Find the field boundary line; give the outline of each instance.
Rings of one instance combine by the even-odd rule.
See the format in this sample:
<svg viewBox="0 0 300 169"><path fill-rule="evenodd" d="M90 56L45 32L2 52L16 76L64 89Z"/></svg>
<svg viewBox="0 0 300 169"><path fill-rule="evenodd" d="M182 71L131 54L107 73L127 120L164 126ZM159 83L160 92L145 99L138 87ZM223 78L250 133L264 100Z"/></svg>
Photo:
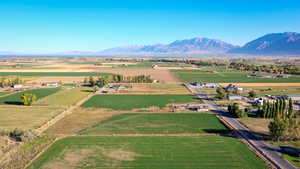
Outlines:
<svg viewBox="0 0 300 169"><path fill-rule="evenodd" d="M63 138L64 137L61 137L57 138L59 137L55 138L55 140L50 143L50 144L45 147L43 147L45 148L41 151L33 158L24 166L24 169L26 169L38 158L44 153L55 143L59 140Z"/></svg>
<svg viewBox="0 0 300 169"><path fill-rule="evenodd" d="M74 134L69 135L65 134L57 134L57 136L70 137L161 137L168 136L181 137L185 137L192 136L190 137L197 136L218 136L221 134L215 133L179 133L177 134L84 134L80 135Z"/></svg>
<svg viewBox="0 0 300 169"><path fill-rule="evenodd" d="M40 134L46 130L51 126L68 115L73 113L73 109L74 110L80 106L82 104L96 94L92 93L90 94L86 97L81 100L74 105L67 108L67 109L60 113L56 116L48 121L44 124L35 130L36 131Z"/></svg>

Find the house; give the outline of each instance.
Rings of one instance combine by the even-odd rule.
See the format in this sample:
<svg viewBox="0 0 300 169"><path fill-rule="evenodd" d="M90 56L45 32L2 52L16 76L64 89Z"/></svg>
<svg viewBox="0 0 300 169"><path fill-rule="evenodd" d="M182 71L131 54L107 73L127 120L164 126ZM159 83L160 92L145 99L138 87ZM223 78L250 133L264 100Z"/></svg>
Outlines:
<svg viewBox="0 0 300 169"><path fill-rule="evenodd" d="M205 104L175 104L171 105L172 112L181 111L187 110L200 112L204 112L209 111L209 105Z"/></svg>
<svg viewBox="0 0 300 169"><path fill-rule="evenodd" d="M242 100L242 96L238 95L229 95L228 98L228 100L233 101Z"/></svg>
<svg viewBox="0 0 300 169"><path fill-rule="evenodd" d="M44 83L43 86L52 87L57 87L60 85L56 82L46 82L48 83Z"/></svg>
<svg viewBox="0 0 300 169"><path fill-rule="evenodd" d="M204 104L199 104L195 105L189 105L185 108L192 111L202 112L206 112L209 111L209 106Z"/></svg>
<svg viewBox="0 0 300 169"><path fill-rule="evenodd" d="M300 95L295 95L297 94L293 95L287 95L283 96L283 98L288 99L290 99L295 102L300 101Z"/></svg>
<svg viewBox="0 0 300 169"><path fill-rule="evenodd" d="M19 89L23 88L23 85L21 84L17 84L13 85L14 90L15 89Z"/></svg>
<svg viewBox="0 0 300 169"><path fill-rule="evenodd" d="M243 91L243 88L237 86L233 84L229 84L225 89L226 92L229 92L236 89L241 92Z"/></svg>
<svg viewBox="0 0 300 169"><path fill-rule="evenodd" d="M220 87L218 84L214 83L205 83L199 82L195 82L190 84L192 85L199 88L216 88Z"/></svg>
<svg viewBox="0 0 300 169"><path fill-rule="evenodd" d="M280 74L275 77L277 78L288 78L289 76L284 74Z"/></svg>

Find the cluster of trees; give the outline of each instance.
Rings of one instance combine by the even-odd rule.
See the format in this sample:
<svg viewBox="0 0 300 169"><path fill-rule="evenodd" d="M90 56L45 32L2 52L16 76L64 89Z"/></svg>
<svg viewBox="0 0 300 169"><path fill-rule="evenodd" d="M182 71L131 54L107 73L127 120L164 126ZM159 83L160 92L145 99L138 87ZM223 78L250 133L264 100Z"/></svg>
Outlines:
<svg viewBox="0 0 300 169"><path fill-rule="evenodd" d="M26 94L22 94L21 97L21 101L23 105L27 106L31 106L33 103L34 102L37 100L37 96L35 94L25 93Z"/></svg>
<svg viewBox="0 0 300 169"><path fill-rule="evenodd" d="M248 114L244 109L240 109L239 106L239 105L238 103L234 103L227 106L229 107L227 108L229 113L233 115L235 117L240 118L247 117L248 115Z"/></svg>
<svg viewBox="0 0 300 169"><path fill-rule="evenodd" d="M291 117L295 115L293 109L293 103L291 99L287 100L283 98L279 98L272 102L264 100L262 104L262 106L260 106L258 110L258 114L264 118L274 118L277 116L284 116Z"/></svg>
<svg viewBox="0 0 300 169"><path fill-rule="evenodd" d="M279 74L284 74L282 73L289 74L300 74L300 67L293 65L257 65L244 63L238 62L232 62L229 64L229 68L230 68L242 71L252 71L265 72Z"/></svg>
<svg viewBox="0 0 300 169"><path fill-rule="evenodd" d="M104 87L105 86L109 83L152 83L153 81L150 76L143 75L133 76L112 75L106 75L108 76L100 76L96 78L91 76L84 79L84 83L89 85L92 86Z"/></svg>
<svg viewBox="0 0 300 169"><path fill-rule="evenodd" d="M10 87L17 84L22 84L24 83L22 79L18 77L12 78L6 77L2 77L0 80L0 87Z"/></svg>
<svg viewBox="0 0 300 169"><path fill-rule="evenodd" d="M269 132L272 139L276 141L283 140L290 140L299 139L300 137L300 124L293 109L293 104L292 100L278 99L277 100L271 103L272 102L263 102L263 104L259 111L265 119L266 118L273 118L268 127L269 127Z"/></svg>

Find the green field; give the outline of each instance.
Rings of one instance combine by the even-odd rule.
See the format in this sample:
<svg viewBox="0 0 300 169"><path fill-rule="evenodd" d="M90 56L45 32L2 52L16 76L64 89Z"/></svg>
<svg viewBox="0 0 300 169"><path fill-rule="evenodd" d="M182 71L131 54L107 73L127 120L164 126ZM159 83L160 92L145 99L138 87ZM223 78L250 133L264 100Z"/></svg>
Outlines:
<svg viewBox="0 0 300 169"><path fill-rule="evenodd" d="M205 114L185 113L181 114L165 113L151 113L147 114L139 113L133 114L123 114L115 116L107 120L98 123L90 128L82 131L81 134L167 134L190 133L201 133L222 132L226 132L227 130L225 126L219 122L215 115L209 114Z"/></svg>
<svg viewBox="0 0 300 169"><path fill-rule="evenodd" d="M200 102L200 100L197 100L194 96L190 95L98 95L94 96L83 104L82 107L106 108L109 108L115 110L131 110L137 108L146 108L154 106L156 107L160 107L161 108L166 106L167 104L178 103Z"/></svg>
<svg viewBox="0 0 300 169"><path fill-rule="evenodd" d="M0 72L0 76L96 76L111 75L111 73L107 73L93 72Z"/></svg>
<svg viewBox="0 0 300 169"><path fill-rule="evenodd" d="M300 83L300 76L298 75L291 75L289 78L285 79L264 79L251 77L247 77L248 72L243 72L231 70L227 70L219 71L215 73L199 70L174 70L172 71L175 75L175 76L183 81L188 82L204 82L225 83Z"/></svg>
<svg viewBox="0 0 300 169"><path fill-rule="evenodd" d="M53 168L67 169L68 168L94 168L117 169L123 169L127 168L136 169L265 169L267 168L263 162L241 142L235 138L218 136L206 136L204 137L71 137L60 140L55 143L43 154L28 167L30 169Z"/></svg>
<svg viewBox="0 0 300 169"><path fill-rule="evenodd" d="M286 95L300 93L300 87L289 87L284 86L280 87L255 87L243 88L246 90L253 90L258 94L256 95L262 96L267 94L270 95ZM248 95L248 93L243 93L243 95Z"/></svg>
<svg viewBox="0 0 300 169"><path fill-rule="evenodd" d="M10 93L10 92L5 91L1 92L3 91L0 92L0 97L4 95L6 95Z"/></svg>
<svg viewBox="0 0 300 169"><path fill-rule="evenodd" d="M41 89L36 89L28 90L20 92L3 97L0 98L0 104L12 104L17 105L21 104L21 100L20 98L22 94L26 93L35 94L37 97L37 99L41 99L54 93L58 92L61 88L39 88Z"/></svg>

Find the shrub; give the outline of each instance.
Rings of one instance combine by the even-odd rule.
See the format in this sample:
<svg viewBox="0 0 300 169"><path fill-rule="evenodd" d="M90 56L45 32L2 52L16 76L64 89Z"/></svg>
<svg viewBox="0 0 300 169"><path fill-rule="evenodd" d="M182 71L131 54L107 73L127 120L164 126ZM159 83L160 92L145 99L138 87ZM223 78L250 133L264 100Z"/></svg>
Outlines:
<svg viewBox="0 0 300 169"><path fill-rule="evenodd" d="M17 129L15 129L9 133L9 137L11 137L11 138L16 140L17 141L22 142L31 140L36 137L36 133L32 132L34 131L29 130L25 130L16 128Z"/></svg>
<svg viewBox="0 0 300 169"><path fill-rule="evenodd" d="M35 94L32 94L26 93L21 96L21 100L23 104L23 105L30 106L31 106L33 102L37 100L37 98Z"/></svg>
<svg viewBox="0 0 300 169"><path fill-rule="evenodd" d="M268 125L270 135L273 140L278 141L284 137L285 129L286 131L286 126L284 121L279 119L274 119L274 120L270 122L269 127Z"/></svg>

